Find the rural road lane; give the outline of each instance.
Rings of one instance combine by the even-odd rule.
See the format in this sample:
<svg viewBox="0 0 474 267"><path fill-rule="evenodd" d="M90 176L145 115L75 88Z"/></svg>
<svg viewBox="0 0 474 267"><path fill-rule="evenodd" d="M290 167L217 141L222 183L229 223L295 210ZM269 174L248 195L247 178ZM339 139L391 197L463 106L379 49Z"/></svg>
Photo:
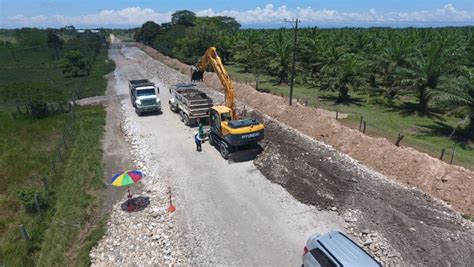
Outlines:
<svg viewBox="0 0 474 267"><path fill-rule="evenodd" d="M323 232L333 229L343 229L343 220L336 213L324 211L300 203L280 186L270 182L257 170L252 161L234 162L224 160L214 148L205 143L201 153L195 151L193 136L196 129L187 127L179 120L178 116L170 111L168 104L169 94L167 85L149 73L140 63L139 59L144 53L134 47L111 45L110 56L117 64L115 87L115 92L120 96L128 93L128 80L147 78L156 83L160 88L160 97L163 109L163 114L138 117L133 111L129 100L123 100L126 118L134 122L139 132L151 149L152 157L158 163L155 171L164 184L171 185L176 198L178 228L184 233L192 263L200 264L253 265L278 265L293 266L301 264L301 253L307 237L314 232Z"/></svg>

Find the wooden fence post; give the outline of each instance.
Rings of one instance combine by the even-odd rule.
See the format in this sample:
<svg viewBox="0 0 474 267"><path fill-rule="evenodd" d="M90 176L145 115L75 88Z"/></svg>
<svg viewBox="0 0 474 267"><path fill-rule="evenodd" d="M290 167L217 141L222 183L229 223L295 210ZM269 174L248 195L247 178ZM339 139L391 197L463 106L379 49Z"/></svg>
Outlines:
<svg viewBox="0 0 474 267"><path fill-rule="evenodd" d="M361 131L362 130L363 116L361 115L359 127L359 131Z"/></svg>
<svg viewBox="0 0 474 267"><path fill-rule="evenodd" d="M65 136L64 134L62 138L65 148L66 150L68 148Z"/></svg>
<svg viewBox="0 0 474 267"><path fill-rule="evenodd" d="M51 168L54 174L56 174L56 165L55 160L52 160Z"/></svg>
<svg viewBox="0 0 474 267"><path fill-rule="evenodd" d="M366 129L366 121L363 121L363 132L365 135Z"/></svg>
<svg viewBox="0 0 474 267"><path fill-rule="evenodd" d="M443 148L441 152L441 154L439 159L442 160L443 160L443 159L445 152L445 148Z"/></svg>
<svg viewBox="0 0 474 267"><path fill-rule="evenodd" d="M44 187L45 191L48 191L48 176L44 176L43 175L42 180Z"/></svg>
<svg viewBox="0 0 474 267"><path fill-rule="evenodd" d="M38 213L40 214L41 212L40 205L38 197L38 193L35 193L35 198L34 196L35 204L36 208Z"/></svg>
<svg viewBox="0 0 474 267"><path fill-rule="evenodd" d="M336 120L338 120L338 111L336 111Z"/></svg>
<svg viewBox="0 0 474 267"><path fill-rule="evenodd" d="M30 238L23 224L20 224L19 226L21 234L22 234L23 238L27 241L31 240L30 239Z"/></svg>
<svg viewBox="0 0 474 267"><path fill-rule="evenodd" d="M60 161L63 162L63 160L60 149L60 146L58 146L57 149L57 156L58 156Z"/></svg>
<svg viewBox="0 0 474 267"><path fill-rule="evenodd" d="M20 104L18 100L16 100L16 108L19 114L20 113L21 115L22 112L21 111Z"/></svg>
<svg viewBox="0 0 474 267"><path fill-rule="evenodd" d="M454 159L456 148L456 144L454 144L453 147L452 155L451 156L450 163L451 165Z"/></svg>
<svg viewBox="0 0 474 267"><path fill-rule="evenodd" d="M405 136L400 134L402 133L399 133L398 136L396 143L396 145L398 148L401 141L404 137Z"/></svg>

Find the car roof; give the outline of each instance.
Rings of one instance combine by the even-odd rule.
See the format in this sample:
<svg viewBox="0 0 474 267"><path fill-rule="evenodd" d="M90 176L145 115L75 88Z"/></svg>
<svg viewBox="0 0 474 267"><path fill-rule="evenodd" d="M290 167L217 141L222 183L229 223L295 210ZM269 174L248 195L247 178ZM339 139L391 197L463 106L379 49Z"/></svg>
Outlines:
<svg viewBox="0 0 474 267"><path fill-rule="evenodd" d="M340 265L345 266L362 266L366 267L377 266L382 266L376 260L371 257L368 253L353 242L352 240L342 233L338 231L332 231L326 234L318 236L314 241L318 243L318 245L324 249L330 256L338 261Z"/></svg>
<svg viewBox="0 0 474 267"><path fill-rule="evenodd" d="M134 89L138 90L142 90L151 89L155 89L155 87L153 86L140 86Z"/></svg>

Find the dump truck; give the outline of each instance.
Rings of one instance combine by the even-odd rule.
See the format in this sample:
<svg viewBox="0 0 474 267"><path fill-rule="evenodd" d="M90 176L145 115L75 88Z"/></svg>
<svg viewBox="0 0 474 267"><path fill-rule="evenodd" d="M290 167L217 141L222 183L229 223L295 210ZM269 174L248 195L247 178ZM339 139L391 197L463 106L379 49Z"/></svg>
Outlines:
<svg viewBox="0 0 474 267"><path fill-rule="evenodd" d="M135 111L139 116L146 112L161 112L161 102L157 95L159 92L159 88L153 83L146 79L142 79L138 80L129 80L130 97L132 105L135 109Z"/></svg>
<svg viewBox="0 0 474 267"><path fill-rule="evenodd" d="M181 83L173 86L170 90L171 97L170 98L169 103L171 111L179 114L181 119L185 125L190 126L196 125L199 122L206 124L208 120L209 115L209 110L213 105L212 99L211 99L203 92L195 88L195 84L187 84Z"/></svg>

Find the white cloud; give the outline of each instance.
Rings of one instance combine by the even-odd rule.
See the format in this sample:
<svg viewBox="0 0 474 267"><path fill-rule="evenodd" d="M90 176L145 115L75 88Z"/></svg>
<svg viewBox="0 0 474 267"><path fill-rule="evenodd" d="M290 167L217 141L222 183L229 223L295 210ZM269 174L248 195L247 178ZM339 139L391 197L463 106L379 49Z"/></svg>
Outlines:
<svg viewBox="0 0 474 267"><path fill-rule="evenodd" d="M242 11L233 10L215 11L212 8L195 12L199 16L229 16L234 17L242 24L276 23L281 22L285 19L298 18L307 23L328 22L379 22L383 23L404 22L441 22L446 23L465 22L470 25L474 25L474 11L460 10L456 9L452 4L448 4L440 8L432 10L424 10L408 12L396 12L378 13L375 9L371 8L365 12L342 12L335 10L323 9L317 10L310 7L290 9L286 6L275 7L271 4L268 4L263 7L257 7L254 9ZM139 26L145 22L150 20L160 23L171 21L171 12L162 13L149 8L133 7L129 7L119 10L103 10L97 13L75 16L56 15L50 16L41 15L28 17L20 14L8 17L2 21L0 27L4 26L11 27L32 26L39 27L72 25L87 26L102 26L106 27L115 26Z"/></svg>
<svg viewBox="0 0 474 267"><path fill-rule="evenodd" d="M196 13L201 16L233 16L242 24L267 22L280 22L285 18L298 18L305 22L440 22L469 22L474 23L474 11L457 10L452 4L448 4L440 8L433 10L427 10L408 12L391 12L383 14L377 13L375 9L371 8L366 12L340 12L336 10L320 9L322 10L315 10L311 7L301 8L294 10L289 10L285 5L277 8L270 4L268 4L263 8L258 7L252 10L242 11L228 10L216 12L211 9L204 10Z"/></svg>
<svg viewBox="0 0 474 267"><path fill-rule="evenodd" d="M157 12L150 8L130 7L119 10L103 10L98 13L75 16L53 15L48 17L44 16L27 17L23 15L19 15L7 17L6 21L8 24L22 26L34 26L38 27L45 26L62 26L66 25L99 26L104 26L104 27L117 25L130 26L139 26L145 22L150 20L159 23L167 22L171 20L171 12L163 13Z"/></svg>

